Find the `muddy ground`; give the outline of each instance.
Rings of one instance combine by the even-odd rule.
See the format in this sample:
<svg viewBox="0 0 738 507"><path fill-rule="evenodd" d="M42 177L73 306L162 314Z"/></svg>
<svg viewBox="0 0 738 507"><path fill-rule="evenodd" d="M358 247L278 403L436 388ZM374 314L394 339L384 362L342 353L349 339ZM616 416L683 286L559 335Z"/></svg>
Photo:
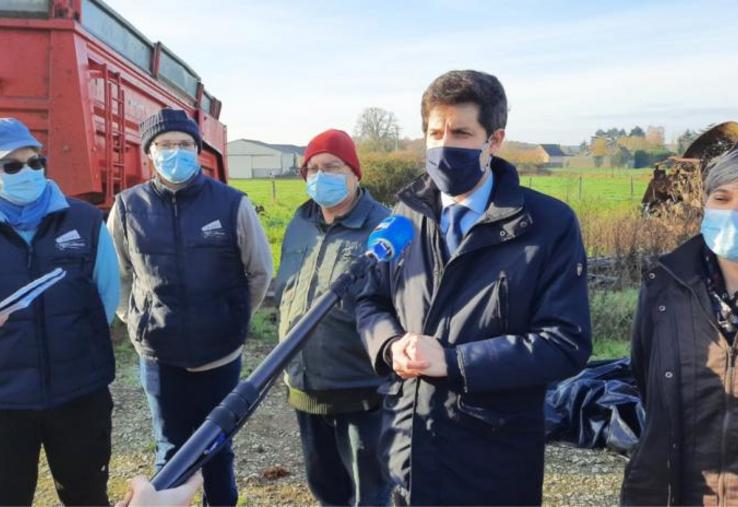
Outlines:
<svg viewBox="0 0 738 507"><path fill-rule="evenodd" d="M236 466L242 505L306 505L315 503L304 482L302 456L296 421L292 410L286 405L284 391L278 383L235 440ZM111 502L123 497L126 487L125 480L137 474L151 475L153 459L153 445L148 409L137 378L137 358L130 345L119 336L116 351L119 372L112 388L115 405L113 416L113 455L111 466L110 492ZM581 450L558 444L547 446L544 505L616 505L625 459L618 455L604 451ZM44 461L40 473L39 486L34 504L42 506L59 505L48 469ZM270 340L255 339L247 341L244 372L251 371L273 346Z"/></svg>

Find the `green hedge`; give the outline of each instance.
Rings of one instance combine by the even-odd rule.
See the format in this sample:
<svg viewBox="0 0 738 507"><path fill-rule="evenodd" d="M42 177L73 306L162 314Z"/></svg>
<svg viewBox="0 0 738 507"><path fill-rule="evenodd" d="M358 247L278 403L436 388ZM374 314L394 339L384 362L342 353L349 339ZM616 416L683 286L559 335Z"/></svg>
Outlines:
<svg viewBox="0 0 738 507"><path fill-rule="evenodd" d="M361 182L362 186L368 189L377 200L391 207L396 201L396 193L421 174L423 170L420 162L415 154L411 152L374 153L362 154L361 163L363 176Z"/></svg>

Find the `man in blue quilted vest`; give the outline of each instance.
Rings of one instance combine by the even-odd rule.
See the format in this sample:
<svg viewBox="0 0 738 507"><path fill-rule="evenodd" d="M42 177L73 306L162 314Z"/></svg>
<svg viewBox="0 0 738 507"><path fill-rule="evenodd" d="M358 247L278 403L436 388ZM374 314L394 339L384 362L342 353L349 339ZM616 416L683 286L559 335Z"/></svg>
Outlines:
<svg viewBox="0 0 738 507"><path fill-rule="evenodd" d="M159 470L203 421L207 415L237 384L241 368L241 357L251 315L265 297L272 271L271 253L265 235L250 201L244 194L203 174L198 159L202 146L201 134L196 123L181 110L163 109L143 122L140 130L142 147L155 169L152 179L119 194L107 220L119 255L121 274L121 304L117 315L127 323L129 335L140 357L140 375L152 415L156 444L156 466ZM238 496L233 469L233 452L228 444L203 469L206 502L212 505L236 505Z"/></svg>
<svg viewBox="0 0 738 507"><path fill-rule="evenodd" d="M0 117L0 299L4 299L21 287L58 267L66 271L65 277L48 289L28 307L0 317L0 505L31 505L36 487L40 451L43 446L60 500L65 505L107 505L108 464L110 459L112 398L108 386L114 378L115 369L109 326L118 304L119 290L118 260L100 211L91 205L65 196L55 182L46 177L46 159L40 155L42 145L19 120ZM55 167L59 172L71 168Z"/></svg>

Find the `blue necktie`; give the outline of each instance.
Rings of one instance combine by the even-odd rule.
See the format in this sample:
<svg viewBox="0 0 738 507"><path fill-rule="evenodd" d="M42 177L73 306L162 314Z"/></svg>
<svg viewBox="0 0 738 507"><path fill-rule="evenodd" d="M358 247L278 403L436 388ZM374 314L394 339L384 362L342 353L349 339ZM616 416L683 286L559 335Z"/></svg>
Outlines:
<svg viewBox="0 0 738 507"><path fill-rule="evenodd" d="M459 204L452 204L445 209L448 214L448 228L445 235L445 239L449 254L453 255L462 241L463 235L461 224L462 219L469 210L466 206Z"/></svg>

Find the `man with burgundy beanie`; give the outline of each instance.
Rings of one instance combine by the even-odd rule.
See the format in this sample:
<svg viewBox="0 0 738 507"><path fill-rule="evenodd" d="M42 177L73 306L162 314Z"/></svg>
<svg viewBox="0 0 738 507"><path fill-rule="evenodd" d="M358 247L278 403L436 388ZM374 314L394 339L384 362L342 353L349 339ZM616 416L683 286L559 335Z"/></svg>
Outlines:
<svg viewBox="0 0 738 507"><path fill-rule="evenodd" d="M288 403L296 409L305 459L307 481L317 500L324 505L387 505L389 498L389 488L378 450L378 440L382 423L378 387L385 380L375 374L356 329L354 296L350 294L337 304L320 323L306 345L288 367L285 380L288 388ZM360 187L361 168L351 136L340 130L327 130L311 140L307 147L301 173L307 184L306 190L310 199L299 207L287 228L282 246L280 267L277 277L277 299L280 311L279 335L282 340L321 294L364 252L368 235L390 212L366 191Z"/></svg>

